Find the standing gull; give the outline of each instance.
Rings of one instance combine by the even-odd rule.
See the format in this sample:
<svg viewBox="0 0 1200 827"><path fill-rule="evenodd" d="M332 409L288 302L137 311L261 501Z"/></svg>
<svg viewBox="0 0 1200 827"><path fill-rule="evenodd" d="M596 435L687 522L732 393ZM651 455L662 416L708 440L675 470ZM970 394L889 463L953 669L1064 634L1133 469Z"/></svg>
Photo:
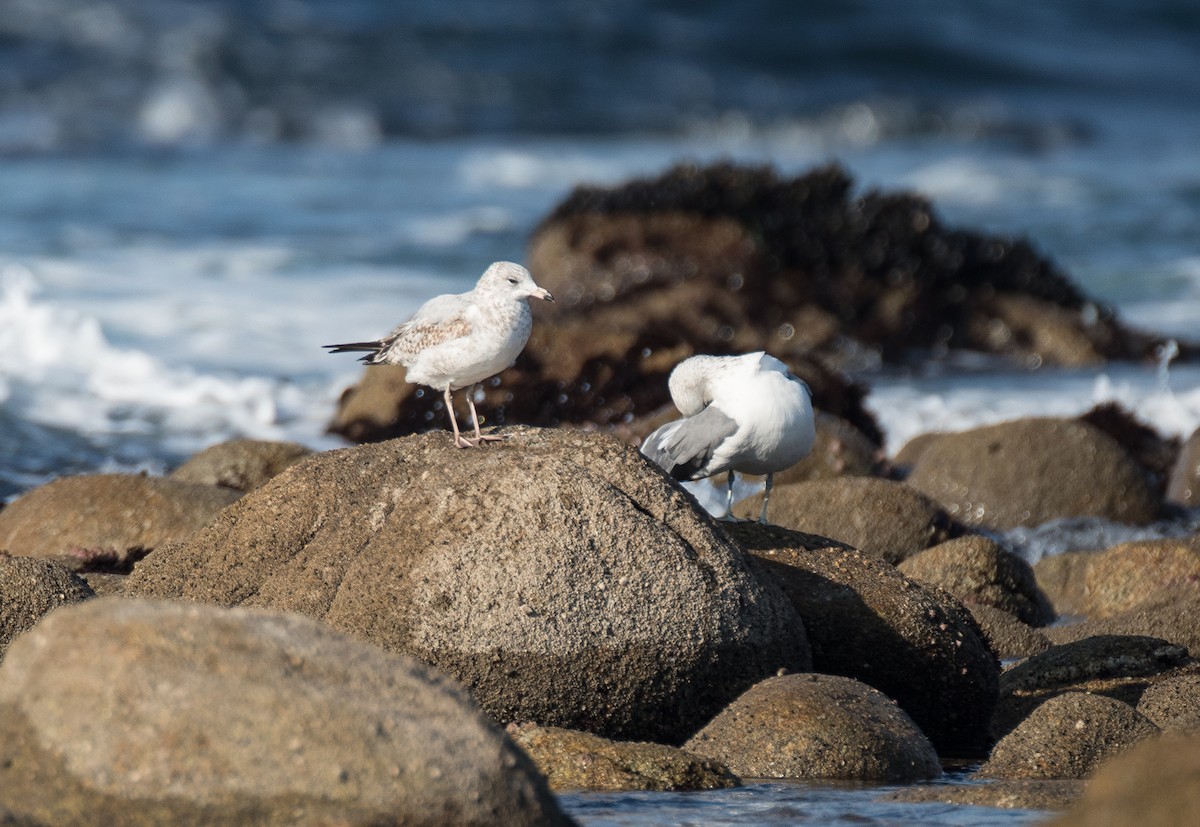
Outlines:
<svg viewBox="0 0 1200 827"><path fill-rule="evenodd" d="M513 262L495 262L486 269L473 290L465 293L440 295L423 304L412 319L402 324L380 340L324 346L332 353L368 351L360 360L368 365L399 364L407 368L406 381L443 391L456 446L465 448L504 438L481 433L472 391L468 391L467 398L474 428L474 438L461 436L453 408L452 391L481 382L512 365L528 340L532 326L532 314L527 298L536 297L553 302L551 293L535 284L528 270Z"/></svg>
<svg viewBox="0 0 1200 827"><path fill-rule="evenodd" d="M727 517L732 518L734 472L766 475L766 490L758 522L765 523L774 472L790 467L809 453L816 435L809 388L779 360L761 351L739 356L693 356L675 366L668 381L671 398L685 418L663 425L647 437L640 450L677 480L696 480L727 471Z"/></svg>

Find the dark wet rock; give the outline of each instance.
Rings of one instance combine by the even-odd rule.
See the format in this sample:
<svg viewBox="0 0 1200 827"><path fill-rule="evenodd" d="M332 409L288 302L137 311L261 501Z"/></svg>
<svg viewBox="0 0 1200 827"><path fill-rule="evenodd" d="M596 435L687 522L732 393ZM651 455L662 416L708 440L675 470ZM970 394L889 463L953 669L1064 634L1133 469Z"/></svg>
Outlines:
<svg viewBox="0 0 1200 827"><path fill-rule="evenodd" d="M1180 450L1177 460L1170 473L1166 496L1169 501L1191 508L1200 507L1200 429L1197 429L1186 441Z"/></svg>
<svg viewBox="0 0 1200 827"><path fill-rule="evenodd" d="M947 591L973 609L974 605L988 605L1012 614L1025 623L1034 626L1045 626L1055 619L1053 608L1039 587L1030 565L989 539L978 535L968 535L947 541L919 553L899 563L900 570L909 577Z"/></svg>
<svg viewBox="0 0 1200 827"><path fill-rule="evenodd" d="M1106 402L1096 406L1078 418L1084 422L1103 431L1116 440L1140 465L1148 475L1156 494L1161 497L1165 492L1170 474L1180 450L1180 439L1161 436L1154 428L1138 419L1134 413L1116 402Z"/></svg>
<svg viewBox="0 0 1200 827"><path fill-rule="evenodd" d="M962 533L963 528L948 517L936 503L903 483L874 477L855 476L826 479L775 486L771 495L770 518L777 525L798 531L830 537L894 564L930 547ZM755 519L761 510L762 494L757 494L734 506L735 516Z"/></svg>
<svg viewBox="0 0 1200 827"><path fill-rule="evenodd" d="M746 523L726 525L725 529L756 561L764 576L780 583L803 620L812 649L814 671L852 677L878 689L900 704L945 757L972 757L984 753L991 742L987 729L998 692L998 664L970 613L953 597L916 583L882 560L825 539L773 526Z"/></svg>
<svg viewBox="0 0 1200 827"><path fill-rule="evenodd" d="M172 472L168 477L180 481L219 486L243 492L254 489L312 452L305 446L291 442L238 439L217 444L200 451Z"/></svg>
<svg viewBox="0 0 1200 827"><path fill-rule="evenodd" d="M57 610L11 645L0 671L0 804L56 825L415 824L436 825L569 824L529 759L474 705L461 688L414 661L353 640L305 617L170 602L100 598Z"/></svg>
<svg viewBox="0 0 1200 827"><path fill-rule="evenodd" d="M1200 597L1193 590L1181 593L1167 593L1158 600L1145 602L1118 614L1051 628L1046 633L1056 643L1070 642L1097 635L1139 635L1160 638L1187 648L1189 652L1200 652Z"/></svg>
<svg viewBox="0 0 1200 827"><path fill-rule="evenodd" d="M818 410L815 417L816 437L809 456L790 468L775 474L774 482L777 486L791 483L848 476L861 477L878 475L885 470L880 446L847 421Z"/></svg>
<svg viewBox="0 0 1200 827"><path fill-rule="evenodd" d="M1095 771L1100 764L1140 742L1159 734L1159 729L1129 705L1110 697L1083 692L1067 692L1048 699L1029 714L1023 721L996 744L989 759L979 770L980 776L1003 778L1058 778L1083 779Z"/></svg>
<svg viewBox="0 0 1200 827"><path fill-rule="evenodd" d="M1103 618L1127 612L1142 604L1159 603L1169 594L1174 599L1189 596L1200 598L1200 534L1184 538L1128 542L1100 552L1070 552L1040 561L1035 567L1035 573L1045 592L1061 613L1085 615L1092 618Z"/></svg>
<svg viewBox="0 0 1200 827"><path fill-rule="evenodd" d="M57 559L77 571L114 569L127 571L134 562L161 545L184 540L213 519L227 505L237 499L237 493L217 487L141 475L101 474L60 478L30 490L0 512L0 548L14 555Z"/></svg>
<svg viewBox="0 0 1200 827"><path fill-rule="evenodd" d="M0 553L0 657L6 651L8 646L17 635L30 629L51 611L61 606L81 602L94 596L94 592L85 581L64 565L53 560L11 556Z"/></svg>
<svg viewBox="0 0 1200 827"><path fill-rule="evenodd" d="M768 335L786 331L799 348L836 351L848 341L879 350L885 359L899 359L912 349L964 348L1067 364L1149 355L1150 338L1127 331L1026 242L949 229L941 224L927 201L910 193L855 193L848 173L831 165L795 178L781 178L773 169L724 163L705 167L682 164L655 178L639 179L614 188L579 187L534 230L530 251L530 269L562 299L561 315L607 304L645 302L657 292L716 281L723 291L711 298L707 314L729 325L734 339L743 333L743 319ZM715 254L711 264L696 253L703 251Z"/></svg>
<svg viewBox="0 0 1200 827"><path fill-rule="evenodd" d="M1054 646L1005 671L1000 678L1000 698L996 707L992 726L995 736L1001 737L1015 728L1037 708L1052 698L1068 692L1084 692L1108 696L1127 704L1135 705L1148 685L1192 663L1186 648L1160 639L1140 636L1104 635Z"/></svg>
<svg viewBox="0 0 1200 827"><path fill-rule="evenodd" d="M925 735L896 704L879 691L848 677L798 673L770 678L746 691L684 745L685 750L722 762L741 777L774 778L814 778L882 782L907 782L931 779L942 774L937 754Z"/></svg>
<svg viewBox="0 0 1200 827"><path fill-rule="evenodd" d="M1038 525L1060 517L1097 516L1128 523L1145 524L1159 515L1160 501L1138 463L1112 437L1097 428L1074 419L1032 417L940 436L921 451L906 482L941 504L952 517L970 526L982 525L1002 529Z"/></svg>
<svg viewBox="0 0 1200 827"><path fill-rule="evenodd" d="M1102 766L1090 781L1082 799L1064 815L1050 823L1048 827L1177 827L1193 823L1200 808L1200 740L1193 736L1165 735L1142 743Z"/></svg>
<svg viewBox="0 0 1200 827"><path fill-rule="evenodd" d="M555 791L580 790L629 790L674 791L721 789L739 786L738 778L723 764L662 744L614 741L589 733L531 724L510 724L506 730L513 741L527 753Z"/></svg>
<svg viewBox="0 0 1200 827"><path fill-rule="evenodd" d="M610 436L565 430L513 429L508 441L473 450L456 449L442 432L313 455L240 500L192 539L146 558L129 577L127 593L295 611L317 618L349 634L430 663L460 679L485 710L502 723L534 721L623 739L679 743L747 687L782 668L805 671L811 663L801 621L776 585L759 581L742 553L685 492L631 447Z"/></svg>
<svg viewBox="0 0 1200 827"><path fill-rule="evenodd" d="M980 627L989 646L996 655L1003 660L1024 658L1040 653L1053 645L1042 629L1035 629L1009 613L988 605L967 603L965 604Z"/></svg>
<svg viewBox="0 0 1200 827"><path fill-rule="evenodd" d="M955 805L978 806L1012 809L1047 810L1065 810L1079 800L1085 789L1084 781L1069 779L989 779L967 784L946 784L916 785L889 792L879 797L881 801L905 803L941 803Z"/></svg>
<svg viewBox="0 0 1200 827"><path fill-rule="evenodd" d="M1176 675L1153 684L1143 692L1135 708L1165 732L1184 733L1200 733L1200 673Z"/></svg>

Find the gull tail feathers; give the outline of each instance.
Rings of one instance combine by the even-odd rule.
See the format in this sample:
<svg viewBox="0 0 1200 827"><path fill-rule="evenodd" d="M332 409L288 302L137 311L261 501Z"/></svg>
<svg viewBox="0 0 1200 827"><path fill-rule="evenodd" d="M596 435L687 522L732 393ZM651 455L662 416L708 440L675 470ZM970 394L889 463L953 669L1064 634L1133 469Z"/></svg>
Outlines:
<svg viewBox="0 0 1200 827"><path fill-rule="evenodd" d="M377 341L323 345L332 354L350 352L367 352L367 354L358 360L365 363L372 363L385 344L381 341Z"/></svg>

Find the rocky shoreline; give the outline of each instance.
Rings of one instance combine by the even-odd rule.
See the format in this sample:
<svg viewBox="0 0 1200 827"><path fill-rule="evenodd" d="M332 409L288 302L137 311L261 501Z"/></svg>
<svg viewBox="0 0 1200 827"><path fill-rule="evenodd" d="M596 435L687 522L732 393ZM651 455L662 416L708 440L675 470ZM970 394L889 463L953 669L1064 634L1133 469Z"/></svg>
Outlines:
<svg viewBox="0 0 1200 827"><path fill-rule="evenodd" d="M1145 357L1156 344L1087 298L1028 246L941 227L926 202L905 195L850 197L847 176L833 167L790 181L760 169L682 167L611 191L579 190L536 230L530 256L537 279L560 297L561 308L538 322L526 356L485 390L480 410L508 439L478 450L456 450L445 432L420 433L439 404L403 382L402 369L373 368L343 399L332 428L364 444L315 454L298 445L244 440L211 446L166 477L114 474L63 477L31 490L0 511L0 820L15 824L569 824L552 791L720 789L757 777L907 784L893 799L1068 810L1062 824L1088 823L1099 809L1162 825L1198 795L1187 769L1200 753L1200 534L1048 556L1033 566L997 541L1005 530L1076 517L1142 525L1189 516L1200 502L1199 432L1180 446L1110 406L1076 418L1033 417L954 434L923 434L891 457L862 401L867 389L841 373L857 359L906 360L915 350L968 347L1044 364ZM679 358L766 347L812 384L820 416L813 455L776 479L770 525L718 522L635 448L639 438L670 415L664 377ZM962 765L975 767L969 787L921 784ZM1148 801L1146 778L1181 756ZM752 497L735 514L758 513Z"/></svg>

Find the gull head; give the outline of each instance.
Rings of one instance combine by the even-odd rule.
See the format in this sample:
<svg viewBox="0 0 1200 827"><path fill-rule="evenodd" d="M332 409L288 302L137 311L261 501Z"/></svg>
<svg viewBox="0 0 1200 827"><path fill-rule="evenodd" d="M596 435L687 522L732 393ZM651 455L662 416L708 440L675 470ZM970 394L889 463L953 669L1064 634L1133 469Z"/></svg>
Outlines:
<svg viewBox="0 0 1200 827"><path fill-rule="evenodd" d="M477 283L477 288L518 298L526 298L537 297L549 302L555 301L550 292L538 286L526 268L512 262L500 261L490 265Z"/></svg>

